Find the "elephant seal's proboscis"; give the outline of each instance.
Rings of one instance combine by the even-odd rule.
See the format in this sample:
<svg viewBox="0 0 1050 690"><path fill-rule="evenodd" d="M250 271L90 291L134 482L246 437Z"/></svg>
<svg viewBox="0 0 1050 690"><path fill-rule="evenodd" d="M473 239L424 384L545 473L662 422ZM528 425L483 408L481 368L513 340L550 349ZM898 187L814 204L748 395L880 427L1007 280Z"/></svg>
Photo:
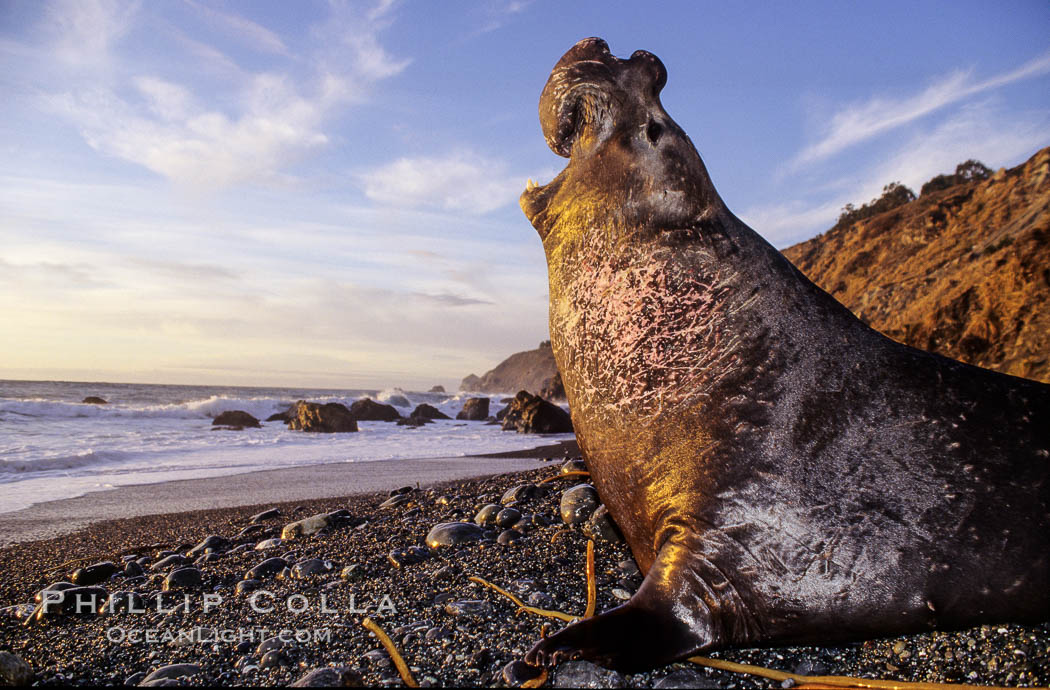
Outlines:
<svg viewBox="0 0 1050 690"><path fill-rule="evenodd" d="M549 147L571 161L547 186L528 185L520 204L542 239L549 271L551 337L579 442L598 491L624 535L646 579L628 603L570 626L536 644L525 659L543 665L580 657L628 672L646 669L705 650L734 646L841 641L992 622L1041 622L1050 619L1050 386L989 371L904 346L872 330L800 273L785 258L725 207L690 139L664 110L658 98L667 76L662 61L646 51L618 60L600 38L575 44L557 63L540 99L540 119Z"/></svg>

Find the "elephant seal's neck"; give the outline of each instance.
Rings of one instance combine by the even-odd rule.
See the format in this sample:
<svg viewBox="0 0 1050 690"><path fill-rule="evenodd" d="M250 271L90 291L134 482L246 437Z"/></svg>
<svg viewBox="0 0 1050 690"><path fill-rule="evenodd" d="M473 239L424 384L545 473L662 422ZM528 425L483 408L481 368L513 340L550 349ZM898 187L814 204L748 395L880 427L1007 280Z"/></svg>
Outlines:
<svg viewBox="0 0 1050 690"><path fill-rule="evenodd" d="M806 279L772 247L724 208L684 228L627 232L622 227L582 227L571 236L553 232L545 246L548 252L551 302L550 323L552 343L573 409L602 424L624 424L670 409L710 406L723 399L722 393L746 387L760 400L763 389L773 385L765 373L783 367L777 361L790 355L791 343L801 340L808 327L828 327L819 320L855 321L851 315ZM811 304L815 295L822 306L815 314ZM755 380L740 381L742 371Z"/></svg>

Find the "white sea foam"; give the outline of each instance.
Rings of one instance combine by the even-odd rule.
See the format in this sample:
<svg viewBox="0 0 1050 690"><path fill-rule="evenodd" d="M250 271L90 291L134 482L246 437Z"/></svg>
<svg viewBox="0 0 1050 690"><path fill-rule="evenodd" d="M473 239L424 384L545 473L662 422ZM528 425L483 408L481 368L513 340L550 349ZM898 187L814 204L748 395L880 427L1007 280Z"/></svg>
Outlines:
<svg viewBox="0 0 1050 690"><path fill-rule="evenodd" d="M38 502L67 498L110 487L333 462L395 461L404 458L450 457L528 448L573 437L569 435L538 437L512 433L484 423L443 420L416 429L383 422L359 422L360 433L318 434L290 431L280 422L264 423L262 428L239 431L212 431L211 419L226 410L243 410L262 420L300 399L349 405L367 395L382 402L396 402L402 415L407 415L416 405L425 402L454 418L471 394L420 393L391 388L383 391L287 391L276 389L223 389L134 386L87 387L70 384L41 384L27 391L0 381L0 512L17 510ZM105 406L75 402L96 390L111 402ZM491 396L493 413L500 408L501 396Z"/></svg>

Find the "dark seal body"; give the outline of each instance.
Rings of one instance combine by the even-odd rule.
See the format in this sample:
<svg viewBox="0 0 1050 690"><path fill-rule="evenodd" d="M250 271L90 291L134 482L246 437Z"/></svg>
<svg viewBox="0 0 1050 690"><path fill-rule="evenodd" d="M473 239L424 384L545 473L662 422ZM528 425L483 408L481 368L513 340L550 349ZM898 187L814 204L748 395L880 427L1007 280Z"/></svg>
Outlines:
<svg viewBox="0 0 1050 690"><path fill-rule="evenodd" d="M542 238L549 268L551 337L579 441L598 492L621 528L646 579L627 604L569 627L537 644L526 658L543 665L578 656L624 670L641 670L712 648L772 643L829 642L991 622L1050 621L1050 386L968 365L898 344L866 326L725 208L689 138L664 111L657 97L667 75L658 58L641 50L626 61L614 57L599 38L576 44L555 67L541 98L540 117L549 145L571 162L549 185L526 189L521 206Z"/></svg>

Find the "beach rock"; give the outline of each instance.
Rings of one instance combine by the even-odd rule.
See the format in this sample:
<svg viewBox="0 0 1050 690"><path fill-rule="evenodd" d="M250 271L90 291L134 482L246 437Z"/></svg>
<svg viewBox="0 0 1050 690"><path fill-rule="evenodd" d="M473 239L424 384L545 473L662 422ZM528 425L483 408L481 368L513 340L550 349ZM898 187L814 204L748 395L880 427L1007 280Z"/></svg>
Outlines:
<svg viewBox="0 0 1050 690"><path fill-rule="evenodd" d="M99 612L100 615L114 615L128 612L139 613L145 611L145 599L137 592L120 590L112 593Z"/></svg>
<svg viewBox="0 0 1050 690"><path fill-rule="evenodd" d="M566 395L560 371L553 376L545 381L543 386L539 393L542 398L549 400L557 400L561 401L566 400Z"/></svg>
<svg viewBox="0 0 1050 690"><path fill-rule="evenodd" d="M125 566L123 574L124 574L125 578L135 578L144 576L145 572L141 565L133 560L128 562Z"/></svg>
<svg viewBox="0 0 1050 690"><path fill-rule="evenodd" d="M327 667L313 670L293 683L289 687L365 687L361 674L353 669L345 667Z"/></svg>
<svg viewBox="0 0 1050 690"><path fill-rule="evenodd" d="M433 423L432 420L420 417L409 416L398 419L396 423L398 426L421 427Z"/></svg>
<svg viewBox="0 0 1050 690"><path fill-rule="evenodd" d="M581 484L563 492L560 503L560 515L566 524L573 525L585 522L596 510L601 503L597 492L591 484Z"/></svg>
<svg viewBox="0 0 1050 690"><path fill-rule="evenodd" d="M295 408L295 404L282 412L275 413L266 418L266 422L280 421L287 423L292 418Z"/></svg>
<svg viewBox="0 0 1050 690"><path fill-rule="evenodd" d="M173 554L163 558L155 563L150 568L151 571L162 571L176 567L179 567L187 565L191 563L191 559L185 557L180 554Z"/></svg>
<svg viewBox="0 0 1050 690"><path fill-rule="evenodd" d="M354 402L350 408L350 412L354 418L360 421L395 421L401 418L400 414L392 405L379 403L368 398L364 398Z"/></svg>
<svg viewBox="0 0 1050 690"><path fill-rule="evenodd" d="M622 533L610 515L606 507L603 503L593 513L584 524L582 528L584 535L598 542L618 543L623 541Z"/></svg>
<svg viewBox="0 0 1050 690"><path fill-rule="evenodd" d="M551 683L552 687L569 688L622 688L626 687L623 676L614 671L608 670L587 661L568 661L558 666Z"/></svg>
<svg viewBox="0 0 1050 690"><path fill-rule="evenodd" d="M461 600L448 603L445 607L445 611L451 615L457 616L468 615L484 615L492 611L491 604L486 600Z"/></svg>
<svg viewBox="0 0 1050 690"><path fill-rule="evenodd" d="M244 580L262 579L267 577L271 577L281 572L284 568L288 567L288 563L285 559L278 557L274 557L265 560L248 571L244 576Z"/></svg>
<svg viewBox="0 0 1050 690"><path fill-rule="evenodd" d="M82 401L83 404L88 404L103 405L108 404L107 401L100 397L94 396L87 396Z"/></svg>
<svg viewBox="0 0 1050 690"><path fill-rule="evenodd" d="M502 671L502 676L505 683L511 687L519 687L526 682L539 677L543 670L541 667L533 666L521 660L514 660L507 664Z"/></svg>
<svg viewBox="0 0 1050 690"><path fill-rule="evenodd" d="M187 567L175 570L168 574L164 581L163 587L164 591L168 591L192 589L193 590L202 588L203 583L202 574L200 570L195 567Z"/></svg>
<svg viewBox="0 0 1050 690"><path fill-rule="evenodd" d="M51 584L37 592L34 597L34 602L38 604L42 602L44 599L45 592L54 591L62 591L78 587L74 584L66 581L62 581Z"/></svg>
<svg viewBox="0 0 1050 690"><path fill-rule="evenodd" d="M521 484L513 487L504 492L501 498L501 503L505 505L529 500L539 495L544 489L533 484Z"/></svg>
<svg viewBox="0 0 1050 690"><path fill-rule="evenodd" d="M420 418L429 420L438 419L442 419L447 420L452 418L429 404L424 403L417 406L412 412L410 416L414 418Z"/></svg>
<svg viewBox="0 0 1050 690"><path fill-rule="evenodd" d="M514 508L507 507L499 511L494 518L495 525L501 528L509 528L516 524L522 516L521 512Z"/></svg>
<svg viewBox="0 0 1050 690"><path fill-rule="evenodd" d="M231 411L225 411L221 413L213 419L212 424L215 426L261 428L259 420L249 413L239 410L233 410Z"/></svg>
<svg viewBox="0 0 1050 690"><path fill-rule="evenodd" d="M357 420L347 407L339 403L328 403L324 404L312 403L300 400L294 405L288 420L289 429L325 433L358 432Z"/></svg>
<svg viewBox="0 0 1050 690"><path fill-rule="evenodd" d="M531 606L546 609L551 609L555 603L553 597L542 591L538 591L528 594L527 603Z"/></svg>
<svg viewBox="0 0 1050 690"><path fill-rule="evenodd" d="M292 665L292 661L283 650L272 650L263 655L259 663L260 669L266 669Z"/></svg>
<svg viewBox="0 0 1050 690"><path fill-rule="evenodd" d="M272 538L258 542L255 547L255 550L268 550L281 547L285 540L278 538Z"/></svg>
<svg viewBox="0 0 1050 690"><path fill-rule="evenodd" d="M34 675L32 668L25 661L15 654L5 651L0 651L0 677L6 682L3 684L14 686L24 686L29 684Z"/></svg>
<svg viewBox="0 0 1050 690"><path fill-rule="evenodd" d="M441 385L436 385L430 388L428 392L433 393L446 393L445 388Z"/></svg>
<svg viewBox="0 0 1050 690"><path fill-rule="evenodd" d="M568 474L572 472L584 472L588 471L586 464L580 457L566 460L560 467L558 471L562 474Z"/></svg>
<svg viewBox="0 0 1050 690"><path fill-rule="evenodd" d="M695 670L689 669L679 669L658 680L653 686L657 690L667 690L679 688L688 689L698 689L715 690L721 687L718 682Z"/></svg>
<svg viewBox="0 0 1050 690"><path fill-rule="evenodd" d="M510 411L512 406L510 403L506 403L495 415L495 421L502 423L505 419L507 415ZM513 399L510 400L513 401Z"/></svg>
<svg viewBox="0 0 1050 690"><path fill-rule="evenodd" d="M502 506L495 504L487 504L481 508L474 518L474 523L480 526L495 526L497 516L502 509Z"/></svg>
<svg viewBox="0 0 1050 690"><path fill-rule="evenodd" d="M329 514L322 513L285 525L281 534L281 539L286 540L310 536L318 532L331 524Z"/></svg>
<svg viewBox="0 0 1050 690"><path fill-rule="evenodd" d="M497 538L497 543L504 545L509 545L521 538L522 534L514 529L505 529Z"/></svg>
<svg viewBox="0 0 1050 690"><path fill-rule="evenodd" d="M510 404L510 408L503 420L502 429L507 430L515 430L520 433L573 433L573 428L569 414L564 409L526 391L520 391Z"/></svg>
<svg viewBox="0 0 1050 690"><path fill-rule="evenodd" d="M456 416L457 420L483 421L487 419L489 414L489 398L485 397L479 397L477 398L471 398L465 401L463 408Z"/></svg>
<svg viewBox="0 0 1050 690"><path fill-rule="evenodd" d="M274 508L253 515L249 520L250 523L257 523L277 518L282 515L280 509Z"/></svg>
<svg viewBox="0 0 1050 690"><path fill-rule="evenodd" d="M107 580L121 568L111 561L104 561L87 566L76 570L72 573L71 580L74 585L79 586L88 586L101 583Z"/></svg>
<svg viewBox="0 0 1050 690"><path fill-rule="evenodd" d="M263 584L262 580L254 579L246 579L238 582L235 588L235 594L246 594L254 591L260 588Z"/></svg>
<svg viewBox="0 0 1050 690"><path fill-rule="evenodd" d="M54 599L45 598L36 608L32 619L39 621L48 618L64 615L96 615L101 609L103 604L108 598L109 594L107 590L101 587L92 586L70 588L59 592L59 596Z"/></svg>
<svg viewBox="0 0 1050 690"><path fill-rule="evenodd" d="M393 405L397 407L411 407L411 403L405 395L397 394L393 394L387 397L387 402L389 405Z"/></svg>
<svg viewBox="0 0 1050 690"><path fill-rule="evenodd" d="M202 671L200 665L189 663L178 663L164 666L158 668L145 677L140 683L140 686L150 682L165 679L173 679L197 675Z"/></svg>
<svg viewBox="0 0 1050 690"><path fill-rule="evenodd" d="M435 548L478 541L485 537L485 530L473 523L458 522L440 523L432 528L425 539L427 546Z"/></svg>
<svg viewBox="0 0 1050 690"><path fill-rule="evenodd" d="M392 565L399 568L408 565L412 565L423 561L429 556L429 552L425 549L417 547L411 547L407 549L397 549L388 553L388 559Z"/></svg>
<svg viewBox="0 0 1050 690"><path fill-rule="evenodd" d="M384 509L389 509L402 506L413 502L413 497L408 494L398 494L392 496L380 504L379 508Z"/></svg>
<svg viewBox="0 0 1050 690"><path fill-rule="evenodd" d="M625 577L641 576L640 570L636 563L632 560L625 560L618 563L617 568Z"/></svg>
<svg viewBox="0 0 1050 690"><path fill-rule="evenodd" d="M227 552L233 544L227 539L218 535L210 535L186 553L187 558L195 558L207 552Z"/></svg>
<svg viewBox="0 0 1050 690"><path fill-rule="evenodd" d="M291 579L305 579L315 575L325 574L331 571L334 566L331 561L314 558L301 561L292 566L291 571Z"/></svg>

